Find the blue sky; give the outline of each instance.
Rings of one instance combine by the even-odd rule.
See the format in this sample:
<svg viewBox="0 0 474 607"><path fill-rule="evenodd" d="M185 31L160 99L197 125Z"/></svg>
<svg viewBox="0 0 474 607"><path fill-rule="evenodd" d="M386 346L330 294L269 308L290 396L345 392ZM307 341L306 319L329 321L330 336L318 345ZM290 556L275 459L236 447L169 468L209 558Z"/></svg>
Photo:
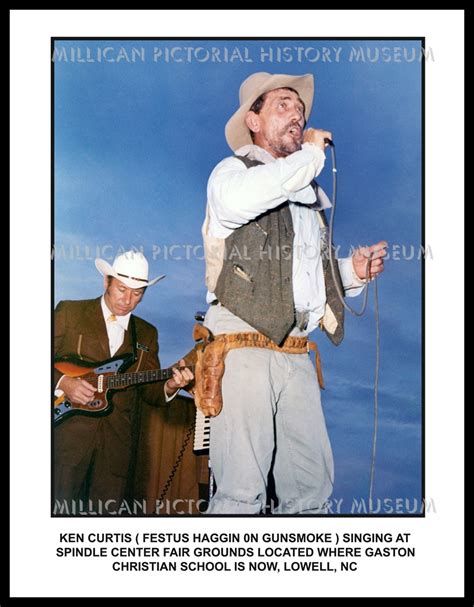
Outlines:
<svg viewBox="0 0 474 607"><path fill-rule="evenodd" d="M215 164L231 153L224 138L225 123L237 108L239 84L256 71L315 75L315 99L309 125L332 130L337 148L338 176L338 206L334 239L346 255L350 247L386 239L393 255L396 244L405 247L388 262L379 286L381 326L381 355L378 446L374 498L382 500L400 500L398 510L410 509L421 496L421 264L418 253L421 237L421 64L418 60L419 41L307 40L212 40L99 41L56 41L61 53L55 63L55 300L92 298L101 294L102 279L93 266L96 255L112 261L115 255L133 247L141 248L150 261L151 276L166 273L168 278L149 290L136 312L159 328L162 365L169 366L191 347L195 311L206 309L200 229L205 209L207 179ZM341 512L351 512L353 501L367 498L373 423L373 386L375 351L373 297L364 318L347 317L345 342L336 349L319 331L313 332L321 351L327 388L322 397L335 459L336 475L333 499L342 500ZM331 193L330 156L318 181ZM290 48L278 62L276 51ZM132 61L132 47L142 54ZM362 298L349 300L358 308Z"/></svg>

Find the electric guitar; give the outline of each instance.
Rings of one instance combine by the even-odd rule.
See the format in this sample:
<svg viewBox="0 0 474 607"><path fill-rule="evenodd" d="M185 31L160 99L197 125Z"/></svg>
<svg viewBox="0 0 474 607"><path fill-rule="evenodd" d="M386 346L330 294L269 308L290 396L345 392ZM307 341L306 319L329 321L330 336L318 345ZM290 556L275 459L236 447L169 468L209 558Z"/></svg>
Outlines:
<svg viewBox="0 0 474 607"><path fill-rule="evenodd" d="M62 374L70 377L83 379L96 388L95 399L86 405L71 403L64 394L53 401L54 423L56 424L75 414L82 414L94 416L103 416L109 414L112 408L112 397L115 392L136 385L161 381L173 378L173 368L180 368L176 366L164 369L151 369L129 373L123 372L133 361L133 354L120 355L101 362L87 362L72 356L68 356L56 359L53 366ZM194 364L186 364L187 368L194 370Z"/></svg>

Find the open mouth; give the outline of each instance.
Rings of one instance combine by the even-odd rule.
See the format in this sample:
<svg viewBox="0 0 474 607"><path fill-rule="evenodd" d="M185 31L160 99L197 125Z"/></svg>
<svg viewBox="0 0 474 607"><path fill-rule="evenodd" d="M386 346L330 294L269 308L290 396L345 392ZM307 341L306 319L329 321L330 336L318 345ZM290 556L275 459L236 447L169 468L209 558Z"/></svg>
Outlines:
<svg viewBox="0 0 474 607"><path fill-rule="evenodd" d="M302 131L301 127L298 125L291 125L288 130L288 133L294 137L301 137Z"/></svg>

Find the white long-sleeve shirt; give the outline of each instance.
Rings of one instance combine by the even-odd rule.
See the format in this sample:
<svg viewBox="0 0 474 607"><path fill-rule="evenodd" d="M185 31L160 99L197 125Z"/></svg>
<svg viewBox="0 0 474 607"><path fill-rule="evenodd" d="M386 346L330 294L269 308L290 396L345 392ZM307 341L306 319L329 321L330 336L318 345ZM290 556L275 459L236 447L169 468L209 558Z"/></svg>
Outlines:
<svg viewBox="0 0 474 607"><path fill-rule="evenodd" d="M235 152L239 156L245 156L264 163L250 169L238 158L228 157L217 165L210 176L207 189L209 218L209 232L211 236L225 239L236 229L288 200L295 234L293 245L293 289L295 308L299 311L309 311L308 333L315 329L324 314L326 297L320 246L320 228L316 211L331 207L331 202L320 187L317 198L311 185L312 181L324 168L325 154L318 146L304 142L302 149L284 158L275 158L257 145L246 145ZM338 259L343 286L348 296L356 296L361 292L364 283L358 279L353 270L352 257ZM207 293L208 304L216 299L214 293Z"/></svg>

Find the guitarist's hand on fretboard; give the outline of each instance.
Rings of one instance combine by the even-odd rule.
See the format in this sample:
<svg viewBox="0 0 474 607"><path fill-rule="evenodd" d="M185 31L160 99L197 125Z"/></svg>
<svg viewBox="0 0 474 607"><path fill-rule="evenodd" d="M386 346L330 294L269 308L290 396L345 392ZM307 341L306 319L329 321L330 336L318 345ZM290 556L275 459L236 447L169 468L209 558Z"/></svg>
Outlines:
<svg viewBox="0 0 474 607"><path fill-rule="evenodd" d="M96 388L86 381L80 378L75 378L64 375L60 380L58 388L64 392L67 398L71 403L84 405L90 403L94 398Z"/></svg>
<svg viewBox="0 0 474 607"><path fill-rule="evenodd" d="M173 395L178 389L186 387L194 378L194 376L192 372L189 368L185 367L185 362L183 358L179 362L180 368L173 368L173 377L165 383L165 391L168 397Z"/></svg>

